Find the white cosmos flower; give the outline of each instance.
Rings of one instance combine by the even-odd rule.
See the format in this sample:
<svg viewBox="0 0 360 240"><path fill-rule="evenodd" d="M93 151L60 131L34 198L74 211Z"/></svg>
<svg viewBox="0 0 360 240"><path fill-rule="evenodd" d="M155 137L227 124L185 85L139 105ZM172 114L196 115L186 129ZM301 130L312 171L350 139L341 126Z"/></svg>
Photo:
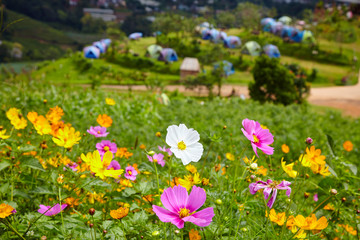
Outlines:
<svg viewBox="0 0 360 240"><path fill-rule="evenodd" d="M181 159L185 166L191 162L198 162L203 154L203 145L197 141L201 140L198 132L191 128L189 129L183 124L178 125L180 126L172 125L167 128L166 143L171 147L170 149L176 157Z"/></svg>

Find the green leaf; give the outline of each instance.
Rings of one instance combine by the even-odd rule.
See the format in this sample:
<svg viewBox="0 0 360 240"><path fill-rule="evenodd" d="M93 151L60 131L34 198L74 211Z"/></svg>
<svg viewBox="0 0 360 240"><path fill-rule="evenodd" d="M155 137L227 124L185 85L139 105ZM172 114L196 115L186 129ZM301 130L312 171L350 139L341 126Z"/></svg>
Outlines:
<svg viewBox="0 0 360 240"><path fill-rule="evenodd" d="M334 175L337 179L338 177L335 171L329 166L328 167L328 168L332 175Z"/></svg>
<svg viewBox="0 0 360 240"><path fill-rule="evenodd" d="M22 166L28 167L39 170L45 172L44 168L42 166L37 159L31 158L33 159L30 159L22 163Z"/></svg>
<svg viewBox="0 0 360 240"><path fill-rule="evenodd" d="M27 199L31 199L31 198L28 194L16 189L15 188L13 195L16 196L20 196Z"/></svg>
<svg viewBox="0 0 360 240"><path fill-rule="evenodd" d="M356 165L343 162L341 162L344 166L349 167L353 174L356 175L357 175L357 172L358 170Z"/></svg>
<svg viewBox="0 0 360 240"><path fill-rule="evenodd" d="M335 156L334 145L334 141L332 137L330 135L326 134L326 135L328 142L329 147L333 156Z"/></svg>
<svg viewBox="0 0 360 240"><path fill-rule="evenodd" d="M0 161L0 171L1 171L11 165L10 164L10 163L6 161L2 161L1 163Z"/></svg>
<svg viewBox="0 0 360 240"><path fill-rule="evenodd" d="M39 194L47 194L52 195L56 195L58 194L48 189L47 187L40 186L35 189L31 191L30 192L30 193Z"/></svg>

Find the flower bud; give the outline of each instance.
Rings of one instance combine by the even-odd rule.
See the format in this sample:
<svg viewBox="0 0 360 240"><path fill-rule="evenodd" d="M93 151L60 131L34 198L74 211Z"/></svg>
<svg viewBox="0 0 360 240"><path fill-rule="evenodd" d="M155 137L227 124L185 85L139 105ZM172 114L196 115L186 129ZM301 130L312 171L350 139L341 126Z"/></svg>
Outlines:
<svg viewBox="0 0 360 240"><path fill-rule="evenodd" d="M94 224L92 223L90 223L89 226L91 228L93 228Z"/></svg>
<svg viewBox="0 0 360 240"><path fill-rule="evenodd" d="M309 177L309 174L305 174L306 179L309 179L310 175Z"/></svg>
<svg viewBox="0 0 360 240"><path fill-rule="evenodd" d="M246 214L249 215L251 213L248 211L246 211Z"/></svg>
<svg viewBox="0 0 360 240"><path fill-rule="evenodd" d="M155 136L157 137L161 137L161 133L160 132L156 132Z"/></svg>
<svg viewBox="0 0 360 240"><path fill-rule="evenodd" d="M107 230L105 228L103 231L103 235L106 235L107 234Z"/></svg>
<svg viewBox="0 0 360 240"><path fill-rule="evenodd" d="M291 199L289 197L287 200L286 198L286 203L290 204L291 203Z"/></svg>
<svg viewBox="0 0 360 240"><path fill-rule="evenodd" d="M89 213L92 217L95 213L95 209L94 208L90 208L89 211Z"/></svg>
<svg viewBox="0 0 360 240"><path fill-rule="evenodd" d="M360 210L359 209L356 211L358 215L359 213L360 215Z"/></svg>
<svg viewBox="0 0 360 240"><path fill-rule="evenodd" d="M346 200L346 198L344 197L340 200L343 202L347 201Z"/></svg>
<svg viewBox="0 0 360 240"><path fill-rule="evenodd" d="M311 145L313 143L313 139L309 137L306 139L306 143L309 145Z"/></svg>
<svg viewBox="0 0 360 240"><path fill-rule="evenodd" d="M242 229L241 227L241 231L246 232L249 230L245 227L243 227Z"/></svg>
<svg viewBox="0 0 360 240"><path fill-rule="evenodd" d="M253 163L250 165L250 169L254 171L257 170L258 166L257 163Z"/></svg>
<svg viewBox="0 0 360 240"><path fill-rule="evenodd" d="M305 192L304 195L305 200L306 199L309 198L310 194L310 193Z"/></svg>
<svg viewBox="0 0 360 240"><path fill-rule="evenodd" d="M149 150L148 155L152 156L156 153L154 151L150 151Z"/></svg>
<svg viewBox="0 0 360 240"><path fill-rule="evenodd" d="M337 194L337 190L335 189L331 189L330 192L332 195L336 195Z"/></svg>
<svg viewBox="0 0 360 240"><path fill-rule="evenodd" d="M42 236L41 239L42 240L47 240L47 237L46 236Z"/></svg>
<svg viewBox="0 0 360 240"><path fill-rule="evenodd" d="M250 177L253 181L256 177L256 175L251 175Z"/></svg>
<svg viewBox="0 0 360 240"><path fill-rule="evenodd" d="M47 99L44 99L43 102L45 105L47 103Z"/></svg>
<svg viewBox="0 0 360 240"><path fill-rule="evenodd" d="M179 234L181 232L178 230L173 231L176 233L174 234Z"/></svg>
<svg viewBox="0 0 360 240"><path fill-rule="evenodd" d="M223 203L221 199L218 199L214 202L218 205L222 205L222 203Z"/></svg>
<svg viewBox="0 0 360 240"><path fill-rule="evenodd" d="M223 127L223 130L227 129L227 126L225 124Z"/></svg>
<svg viewBox="0 0 360 240"><path fill-rule="evenodd" d="M228 221L229 219L228 215L227 217L226 215L224 218L225 221Z"/></svg>
<svg viewBox="0 0 360 240"><path fill-rule="evenodd" d="M152 236L159 236L160 234L160 232L158 231L153 231L152 234Z"/></svg>

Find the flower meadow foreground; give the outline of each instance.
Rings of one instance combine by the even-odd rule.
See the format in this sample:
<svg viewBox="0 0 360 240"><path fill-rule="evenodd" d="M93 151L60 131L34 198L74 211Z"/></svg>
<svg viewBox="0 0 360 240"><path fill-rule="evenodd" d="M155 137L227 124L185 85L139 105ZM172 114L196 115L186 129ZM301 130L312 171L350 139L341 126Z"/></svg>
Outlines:
<svg viewBox="0 0 360 240"><path fill-rule="evenodd" d="M356 166L345 161L346 155L355 148L350 141L344 142L342 155L335 155L331 136L327 140L329 154L325 156L319 143L325 141L305 136L297 141L302 150L294 153L290 142L276 142L278 127L266 126L255 120L245 118L235 127L222 126L210 133L209 126L204 126L200 129L192 129L190 124L182 122L171 124L155 133L147 132L147 137L134 136L134 143L125 145L116 126L127 123L113 120L118 102L106 97L106 105L96 114L92 113L88 124L65 121L67 113L60 105L37 111L30 109L20 109L10 106L5 111L6 119L2 119L0 129L0 173L2 177L0 211L0 239L218 239L359 239L358 227L360 223L359 194L351 181L358 183L358 175Z"/></svg>

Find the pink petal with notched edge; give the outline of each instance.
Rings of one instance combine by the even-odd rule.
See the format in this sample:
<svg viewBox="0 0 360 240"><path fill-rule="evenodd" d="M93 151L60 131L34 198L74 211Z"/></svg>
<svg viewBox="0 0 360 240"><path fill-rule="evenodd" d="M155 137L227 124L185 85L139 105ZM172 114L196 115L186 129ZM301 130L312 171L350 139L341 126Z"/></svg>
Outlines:
<svg viewBox="0 0 360 240"><path fill-rule="evenodd" d="M265 188L263 192L265 199L269 199L268 198L272 191L272 188L268 187L266 188Z"/></svg>
<svg viewBox="0 0 360 240"><path fill-rule="evenodd" d="M175 195L175 199L177 200L179 208L185 208L186 204L188 201L188 193L186 188L181 186L174 186L173 189L172 189Z"/></svg>
<svg viewBox="0 0 360 240"><path fill-rule="evenodd" d="M171 187L170 187L166 189L161 196L161 201L165 208L172 212L176 214L180 211L180 207L178 204L178 202L174 193Z"/></svg>
<svg viewBox="0 0 360 240"><path fill-rule="evenodd" d="M273 189L273 193L267 204L268 207L271 208L272 208L273 205L276 199L277 195L277 189Z"/></svg>
<svg viewBox="0 0 360 240"><path fill-rule="evenodd" d="M258 144L258 148L264 152L264 153L268 155L272 155L274 152L274 148L262 143L259 145Z"/></svg>
<svg viewBox="0 0 360 240"><path fill-rule="evenodd" d="M170 222L177 226L179 228L183 228L184 224L183 220L180 219L182 218L179 218L178 214L173 213L165 209L155 205L153 205L153 210L162 222Z"/></svg>
<svg viewBox="0 0 360 240"><path fill-rule="evenodd" d="M255 132L256 126L256 124L254 120L245 119L242 121L242 125L243 125L246 132L251 135Z"/></svg>
<svg viewBox="0 0 360 240"><path fill-rule="evenodd" d="M291 184L292 183L287 181L282 181L278 186L277 184L276 188L282 190L286 190L286 194L289 198L291 193L291 188L289 187Z"/></svg>
<svg viewBox="0 0 360 240"><path fill-rule="evenodd" d="M273 135L272 135L268 129L262 129L257 135L258 138L260 139L261 143L265 144L269 144L268 145L273 143L274 141Z"/></svg>
<svg viewBox="0 0 360 240"><path fill-rule="evenodd" d="M195 186L193 186L190 194L187 201L186 207L191 213L197 210L205 203L206 199L206 195L205 190L199 187Z"/></svg>
<svg viewBox="0 0 360 240"><path fill-rule="evenodd" d="M242 131L245 136L249 141L253 141L253 136L247 132L246 133L246 129L245 131L242 127L241 129Z"/></svg>
<svg viewBox="0 0 360 240"><path fill-rule="evenodd" d="M210 207L202 210L182 219L183 221L187 222L191 222L196 225L202 227L208 226L212 221L212 218L215 216L214 211L212 207Z"/></svg>

